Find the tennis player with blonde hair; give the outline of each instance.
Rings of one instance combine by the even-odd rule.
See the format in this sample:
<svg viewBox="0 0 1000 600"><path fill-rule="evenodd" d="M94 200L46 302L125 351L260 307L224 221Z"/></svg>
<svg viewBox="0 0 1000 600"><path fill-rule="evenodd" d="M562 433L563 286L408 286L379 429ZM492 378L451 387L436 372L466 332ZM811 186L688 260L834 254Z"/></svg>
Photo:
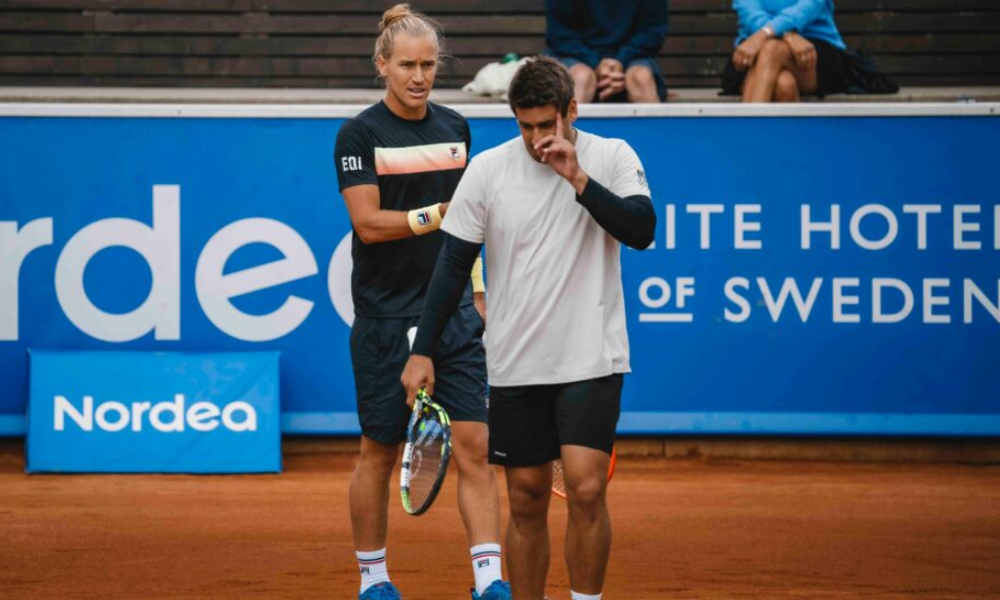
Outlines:
<svg viewBox="0 0 1000 600"><path fill-rule="evenodd" d="M387 89L384 99L343 124L338 134L335 155L339 184L353 225L352 288L355 316L350 343L362 435L359 460L350 484L350 508L354 541L361 575L360 600L395 600L402 597L390 580L386 565L386 545L389 487L410 414L399 378L409 354L408 331L416 325L443 237L437 230L468 161L472 135L464 118L454 111L428 101L442 53L441 29L436 22L400 3L383 13L373 59ZM499 505L495 475L487 460L486 364L482 336L485 325L485 304L474 304L472 286L467 276L459 308L446 326L446 339L435 356L439 369L434 399L448 411L453 425L453 455L458 468L458 504L468 536L475 581L473 600L510 600L509 585L501 578ZM482 303L482 265L473 270L478 299Z"/></svg>

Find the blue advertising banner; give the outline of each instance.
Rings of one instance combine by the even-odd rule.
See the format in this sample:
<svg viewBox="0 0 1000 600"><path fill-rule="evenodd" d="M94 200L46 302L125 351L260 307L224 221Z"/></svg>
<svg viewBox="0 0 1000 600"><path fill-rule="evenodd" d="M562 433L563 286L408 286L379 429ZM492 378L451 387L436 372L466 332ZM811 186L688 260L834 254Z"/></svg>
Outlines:
<svg viewBox="0 0 1000 600"><path fill-rule="evenodd" d="M651 116L611 117L592 110L577 126L593 133L628 140L644 163L659 219L654 247L644 252L622 250L633 370L625 385L620 433L853 434L1000 435L1000 186L992 175L1000 121L984 106L897 117L882 104L869 115L853 107L780 117L749 109L712 117L712 108L663 108ZM22 434L27 390L27 349L170 351L281 351L282 430L297 433L358 433L348 339L353 310L350 298L350 224L337 184L331 153L342 117L281 115L242 106L239 118L175 116L185 112L166 107L159 117L0 117L0 434ZM492 107L497 118L470 118L474 154L519 134L506 107ZM239 112L220 107L218 116Z"/></svg>
<svg viewBox="0 0 1000 600"><path fill-rule="evenodd" d="M240 473L281 472L278 364L277 352L194 354L147 352L31 352L30 396L26 455L28 472L183 473Z"/></svg>

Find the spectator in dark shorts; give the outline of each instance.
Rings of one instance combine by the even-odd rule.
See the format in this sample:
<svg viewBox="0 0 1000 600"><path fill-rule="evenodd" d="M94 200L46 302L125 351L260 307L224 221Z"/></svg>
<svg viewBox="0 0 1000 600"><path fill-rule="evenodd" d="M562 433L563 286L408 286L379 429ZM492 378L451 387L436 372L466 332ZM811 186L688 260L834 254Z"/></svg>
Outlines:
<svg viewBox="0 0 1000 600"><path fill-rule="evenodd" d="M834 22L833 0L734 0L733 6L739 17L740 31L735 43L736 48L724 71L722 81L723 95L740 95L743 102L799 102L802 95L815 95L819 97L844 91L848 85L846 48Z"/></svg>
<svg viewBox="0 0 1000 600"><path fill-rule="evenodd" d="M654 103L666 100L667 90L662 74L655 60L666 36L668 17L667 0L545 0L547 52L568 68L574 81L574 95L578 102L623 102Z"/></svg>

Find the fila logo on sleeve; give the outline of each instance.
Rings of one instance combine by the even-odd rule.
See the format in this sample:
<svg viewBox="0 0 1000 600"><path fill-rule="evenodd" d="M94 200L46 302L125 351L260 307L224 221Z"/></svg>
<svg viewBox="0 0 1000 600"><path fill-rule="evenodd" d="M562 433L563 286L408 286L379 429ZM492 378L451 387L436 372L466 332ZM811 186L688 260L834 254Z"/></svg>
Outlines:
<svg viewBox="0 0 1000 600"><path fill-rule="evenodd" d="M637 181L639 185L647 189L649 188L647 178L644 170L640 169L637 169Z"/></svg>
<svg viewBox="0 0 1000 600"><path fill-rule="evenodd" d="M342 158L342 171L346 172L349 171L358 171L362 170L362 162L361 157L355 156L346 156Z"/></svg>
<svg viewBox="0 0 1000 600"><path fill-rule="evenodd" d="M426 211L417 214L416 217L417 222L421 225L424 226L431 224L432 220L431 214Z"/></svg>

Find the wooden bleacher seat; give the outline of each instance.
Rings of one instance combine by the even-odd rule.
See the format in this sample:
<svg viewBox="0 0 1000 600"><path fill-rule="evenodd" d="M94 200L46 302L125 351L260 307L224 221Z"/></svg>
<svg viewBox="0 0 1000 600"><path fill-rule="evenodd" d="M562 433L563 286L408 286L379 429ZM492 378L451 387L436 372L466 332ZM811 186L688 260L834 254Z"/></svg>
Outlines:
<svg viewBox="0 0 1000 600"><path fill-rule="evenodd" d="M0 4L0 86L117 86L275 88L377 88L370 57L380 13L396 1L392 0L8 0ZM1000 3L995 0L838 0L837 21L849 46L871 52L881 69L905 86L1000 86ZM540 0L414 0L411 4L444 23L451 57L439 76L438 86L456 88L470 80L480 67L510 51L526 56L543 50L545 23ZM670 0L670 33L658 57L669 86L674 89L716 87L738 26L729 0Z"/></svg>

